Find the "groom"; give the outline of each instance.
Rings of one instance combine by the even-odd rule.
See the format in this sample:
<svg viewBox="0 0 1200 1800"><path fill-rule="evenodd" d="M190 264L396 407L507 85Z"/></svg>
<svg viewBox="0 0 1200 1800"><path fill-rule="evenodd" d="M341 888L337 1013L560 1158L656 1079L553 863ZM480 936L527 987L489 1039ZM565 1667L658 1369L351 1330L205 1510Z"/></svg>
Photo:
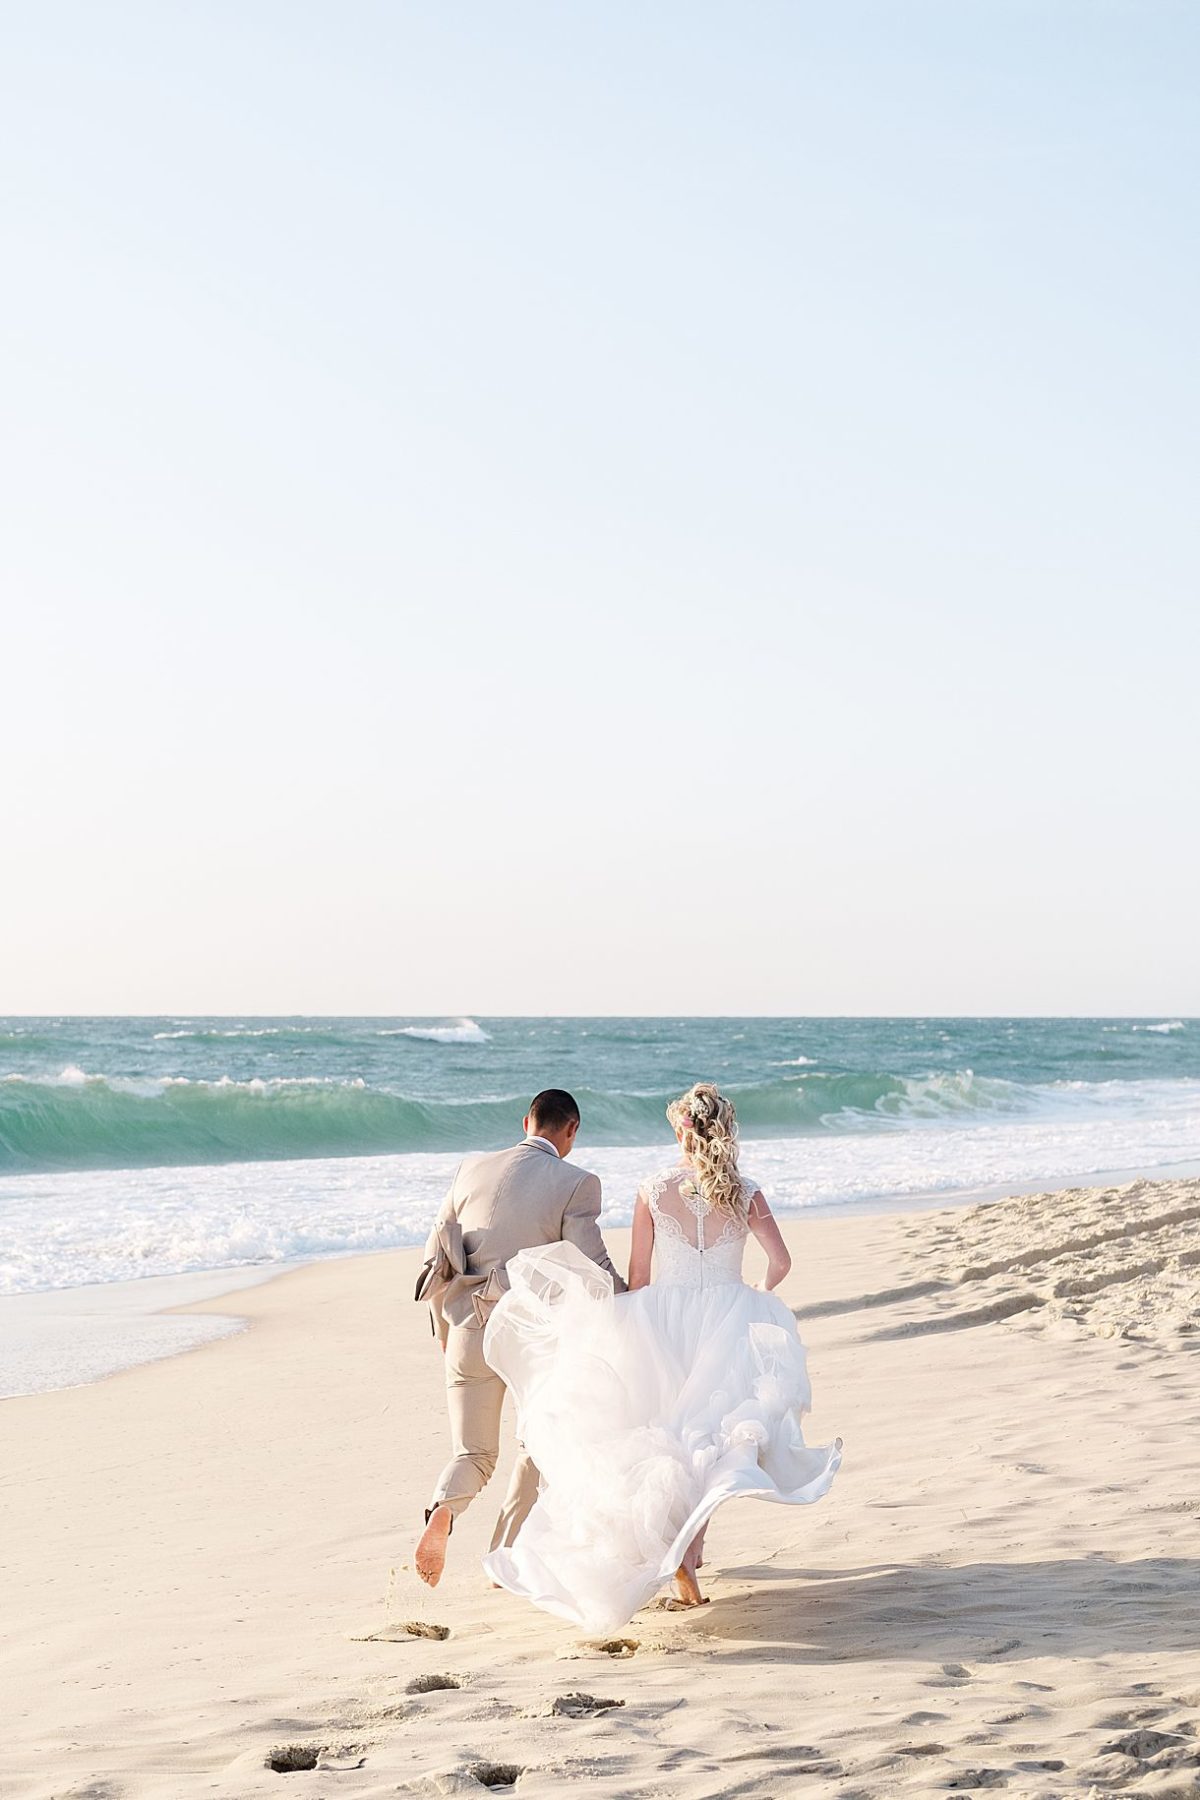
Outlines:
<svg viewBox="0 0 1200 1800"><path fill-rule="evenodd" d="M492 1307L507 1286L506 1263L517 1251L567 1239L612 1276L617 1292L626 1288L608 1256L597 1222L601 1204L601 1185L596 1175L566 1166L581 1121L577 1103L565 1090L547 1089L535 1097L523 1122L525 1141L505 1151L470 1155L461 1163L426 1245L426 1261L416 1296L430 1302L444 1354L453 1454L437 1481L415 1557L416 1570L427 1584L435 1587L441 1576L453 1522L489 1480L497 1462L504 1383L483 1358L483 1328ZM538 1495L538 1471L521 1447L490 1547L511 1546Z"/></svg>

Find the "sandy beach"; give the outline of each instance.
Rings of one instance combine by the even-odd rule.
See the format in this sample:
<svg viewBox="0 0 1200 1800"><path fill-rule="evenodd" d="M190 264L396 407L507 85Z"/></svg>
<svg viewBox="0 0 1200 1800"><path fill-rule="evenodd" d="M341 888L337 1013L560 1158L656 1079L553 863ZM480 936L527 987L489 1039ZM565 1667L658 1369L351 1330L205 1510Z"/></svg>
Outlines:
<svg viewBox="0 0 1200 1800"><path fill-rule="evenodd" d="M1200 835L1195 830L1197 596L1194 170L1200 162L1200 2L941 0L812 5L165 4L0 4L0 139L7 145L4 423L4 873L0 883L0 1800L887 1800L996 1793L1014 1800L1200 1800ZM430 1235L446 1352L414 1297ZM487 1343L472 1329L508 1279L511 1297Z"/></svg>
<svg viewBox="0 0 1200 1800"><path fill-rule="evenodd" d="M1200 1793L1200 1250L1200 1182L1162 1181L1019 1198L983 1208L786 1222L796 1266L782 1294L796 1308L814 1374L813 1441L843 1435L847 1459L832 1494L813 1510L732 1504L709 1533L708 1607L690 1614L645 1610L619 1639L601 1646L485 1585L479 1566L495 1514L488 1494L459 1525L443 1585L429 1593L411 1571L413 1538L446 1442L438 1357L411 1293L415 1251L313 1264L188 1311L245 1318L248 1329L91 1385L0 1404L0 1549L4 1604L0 1792L9 1800L177 1800L183 1796L483 1794L709 1797L838 1793L844 1800L993 1788L1015 1796Z"/></svg>

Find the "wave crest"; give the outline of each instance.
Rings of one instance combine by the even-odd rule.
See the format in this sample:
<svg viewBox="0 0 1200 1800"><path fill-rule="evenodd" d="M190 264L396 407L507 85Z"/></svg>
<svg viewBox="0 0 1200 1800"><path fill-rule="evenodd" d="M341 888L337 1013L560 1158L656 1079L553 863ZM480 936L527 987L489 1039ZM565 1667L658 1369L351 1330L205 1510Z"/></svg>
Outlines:
<svg viewBox="0 0 1200 1800"><path fill-rule="evenodd" d="M377 1034L384 1037L399 1036L440 1044L483 1044L489 1042L489 1035L473 1019L463 1017L453 1025L428 1027L418 1026L384 1029Z"/></svg>
<svg viewBox="0 0 1200 1800"><path fill-rule="evenodd" d="M36 1078L13 1074L0 1079L0 1170L125 1168L489 1148L515 1141L527 1094L473 1100L419 1099L352 1079L312 1076L206 1080L171 1077L126 1078L92 1073L69 1064L57 1076ZM1043 1111L1049 1092L965 1071L916 1077L808 1070L731 1091L744 1135L786 1137L896 1130L929 1122L965 1122L981 1116ZM579 1091L586 1142L604 1145L653 1144L665 1133L664 1109L670 1094ZM1079 1103L1059 1093L1058 1107Z"/></svg>
<svg viewBox="0 0 1200 1800"><path fill-rule="evenodd" d="M345 1038L335 1030L317 1026L282 1025L260 1027L240 1026L228 1028L200 1027L159 1031L152 1034L152 1042L191 1040L200 1043L217 1043L227 1040L270 1038L301 1041L307 1044L321 1044L342 1045Z"/></svg>

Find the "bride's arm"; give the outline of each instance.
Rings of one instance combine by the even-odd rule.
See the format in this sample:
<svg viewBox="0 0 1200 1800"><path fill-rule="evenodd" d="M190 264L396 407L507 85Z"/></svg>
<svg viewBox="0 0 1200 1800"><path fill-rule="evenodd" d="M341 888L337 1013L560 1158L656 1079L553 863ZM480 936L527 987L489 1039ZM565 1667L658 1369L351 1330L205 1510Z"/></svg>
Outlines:
<svg viewBox="0 0 1200 1800"><path fill-rule="evenodd" d="M766 1291L772 1291L788 1274L792 1265L792 1260L777 1223L762 1193L759 1189L752 1197L748 1215L748 1228L768 1257L767 1273L762 1285Z"/></svg>
<svg viewBox="0 0 1200 1800"><path fill-rule="evenodd" d="M628 1282L629 1291L645 1287L650 1284L654 1230L653 1217L645 1200L639 1192L635 1205L632 1228L632 1242Z"/></svg>

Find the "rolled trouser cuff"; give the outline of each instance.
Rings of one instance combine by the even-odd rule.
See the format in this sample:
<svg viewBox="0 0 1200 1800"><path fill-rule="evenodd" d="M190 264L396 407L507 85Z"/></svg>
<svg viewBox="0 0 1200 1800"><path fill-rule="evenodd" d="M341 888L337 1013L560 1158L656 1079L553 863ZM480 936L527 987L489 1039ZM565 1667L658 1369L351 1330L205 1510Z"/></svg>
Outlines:
<svg viewBox="0 0 1200 1800"><path fill-rule="evenodd" d="M458 1508L466 1504L465 1500L457 1501L447 1497L434 1499L424 1512L424 1520L427 1526L435 1511L441 1508L446 1508L451 1513L450 1533L452 1533L454 1521Z"/></svg>

